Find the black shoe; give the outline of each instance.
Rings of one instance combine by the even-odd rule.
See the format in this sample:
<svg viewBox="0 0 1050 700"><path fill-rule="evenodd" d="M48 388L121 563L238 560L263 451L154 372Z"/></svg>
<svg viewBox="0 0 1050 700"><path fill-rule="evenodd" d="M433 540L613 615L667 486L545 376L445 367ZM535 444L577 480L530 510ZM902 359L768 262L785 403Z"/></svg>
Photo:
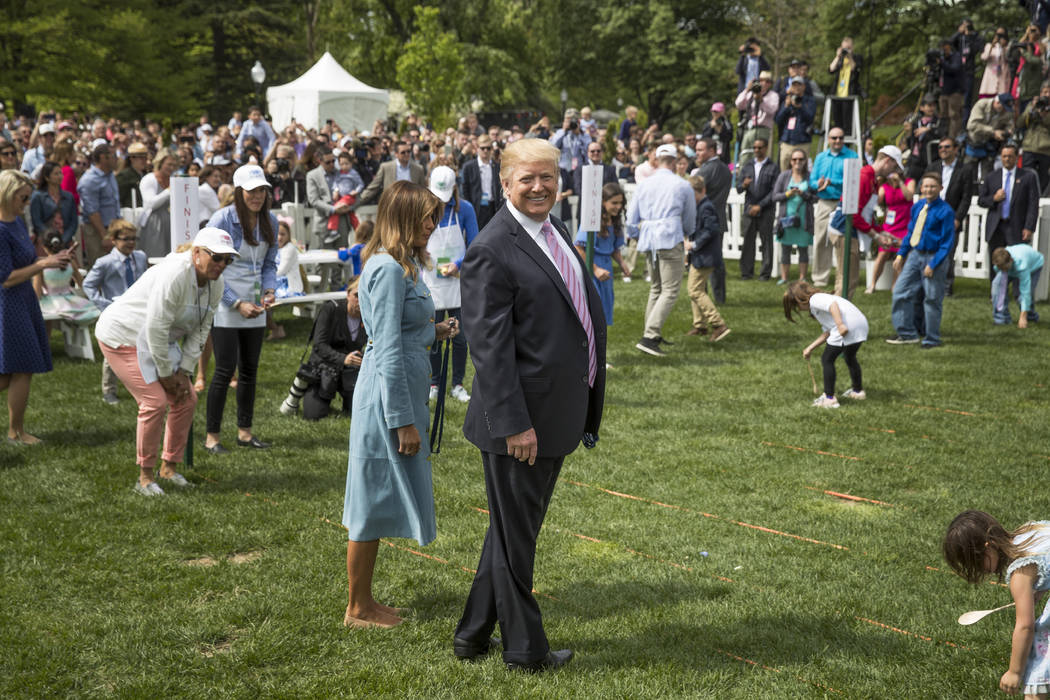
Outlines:
<svg viewBox="0 0 1050 700"><path fill-rule="evenodd" d="M928 350L937 348L941 346L940 342L935 344L933 343L924 343L920 346L922 350Z"/></svg>
<svg viewBox="0 0 1050 700"><path fill-rule="evenodd" d="M758 281L762 282L766 282L770 281L771 278L768 276L758 276Z"/></svg>
<svg viewBox="0 0 1050 700"><path fill-rule="evenodd" d="M558 669L568 663L573 657L573 651L569 649L549 652L546 657L537 661L527 663L507 662L506 667L510 670L515 670L530 673L535 673Z"/></svg>
<svg viewBox="0 0 1050 700"><path fill-rule="evenodd" d="M271 443L260 441L257 437L253 436L249 440L245 441L238 438L237 441L238 446L245 447L249 447L257 449L266 449L271 447Z"/></svg>
<svg viewBox="0 0 1050 700"><path fill-rule="evenodd" d="M667 354L659 347L659 343L657 339L643 338L635 345L636 349L651 355L659 357L663 357Z"/></svg>
<svg viewBox="0 0 1050 700"><path fill-rule="evenodd" d="M659 344L664 344L669 346L673 346L674 342L667 340L661 336L658 336L656 339Z"/></svg>
<svg viewBox="0 0 1050 700"><path fill-rule="evenodd" d="M228 454L231 452L220 443L216 443L215 445L209 447L207 446L204 447L205 451L213 455L223 455Z"/></svg>
<svg viewBox="0 0 1050 700"><path fill-rule="evenodd" d="M497 637L490 637L486 643L482 645L469 641L454 637L453 644L453 650L454 654L458 659L469 662L476 661L488 654L492 647L501 645L501 640Z"/></svg>

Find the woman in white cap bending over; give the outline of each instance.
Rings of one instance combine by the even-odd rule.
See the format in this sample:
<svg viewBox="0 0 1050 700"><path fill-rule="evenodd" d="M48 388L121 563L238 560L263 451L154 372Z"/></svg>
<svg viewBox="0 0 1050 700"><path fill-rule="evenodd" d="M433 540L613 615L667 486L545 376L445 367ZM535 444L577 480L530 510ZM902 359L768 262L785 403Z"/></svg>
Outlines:
<svg viewBox="0 0 1050 700"><path fill-rule="evenodd" d="M224 289L212 332L215 367L207 397L205 449L212 454L225 454L229 451L220 443L220 432L228 388L235 371L239 377L236 389L238 446L260 449L267 448L271 445L260 440L252 433L257 371L266 327L265 310L275 300L278 222L270 210L271 200L270 186L261 166L250 164L239 167L233 175L234 203L216 212L207 224L228 232L240 257L223 274Z"/></svg>
<svg viewBox="0 0 1050 700"><path fill-rule="evenodd" d="M197 399L191 377L207 337L223 292L222 273L237 256L231 237L217 228L204 228L197 234L189 251L168 257L161 263L147 270L130 288L103 311L97 323L95 333L104 356L116 375L135 399L139 407L136 439L137 461L141 472L134 491L145 496L159 496L165 493L153 478L161 434L165 430L163 456L159 477L179 486L191 485L176 469L182 461Z"/></svg>
<svg viewBox="0 0 1050 700"><path fill-rule="evenodd" d="M427 250L433 269L422 268L422 278L431 292L435 307L435 321L439 323L448 316L459 320L461 303L459 271L468 246L479 233L475 211L471 204L458 196L455 170L445 165L439 165L431 171L428 189L444 203L442 219L431 235L427 245ZM460 333L452 338L451 395L458 400L466 403L471 398L463 385L467 355L467 339ZM431 350L432 373L429 399L434 400L437 396L442 356L442 344L435 342Z"/></svg>

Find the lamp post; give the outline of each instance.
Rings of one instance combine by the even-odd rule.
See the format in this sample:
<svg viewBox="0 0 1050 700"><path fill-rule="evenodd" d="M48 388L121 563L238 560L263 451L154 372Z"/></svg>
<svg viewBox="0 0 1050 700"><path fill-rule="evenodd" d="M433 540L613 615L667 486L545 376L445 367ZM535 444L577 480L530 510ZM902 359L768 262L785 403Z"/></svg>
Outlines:
<svg viewBox="0 0 1050 700"><path fill-rule="evenodd" d="M250 71L251 78L255 86L256 98L257 103L261 103L261 88L266 76L266 72L260 61L256 60Z"/></svg>
<svg viewBox="0 0 1050 700"><path fill-rule="evenodd" d="M567 90L563 88L560 92L561 106L561 110L563 117L567 107L567 103L568 95Z"/></svg>

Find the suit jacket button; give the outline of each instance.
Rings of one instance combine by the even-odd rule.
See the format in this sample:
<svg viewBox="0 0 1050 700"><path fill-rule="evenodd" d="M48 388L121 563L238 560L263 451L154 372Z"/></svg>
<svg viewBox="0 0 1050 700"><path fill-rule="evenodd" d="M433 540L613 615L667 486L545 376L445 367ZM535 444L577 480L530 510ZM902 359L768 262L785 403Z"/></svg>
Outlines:
<svg viewBox="0 0 1050 700"><path fill-rule="evenodd" d="M584 375L582 378L582 382L585 384L589 383L588 382L588 378L587 375Z"/></svg>

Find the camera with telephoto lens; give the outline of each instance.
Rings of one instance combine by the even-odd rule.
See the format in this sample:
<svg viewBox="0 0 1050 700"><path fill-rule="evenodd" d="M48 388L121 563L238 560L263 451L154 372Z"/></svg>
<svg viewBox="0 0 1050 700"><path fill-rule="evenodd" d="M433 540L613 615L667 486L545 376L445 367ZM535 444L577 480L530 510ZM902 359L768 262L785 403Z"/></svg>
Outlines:
<svg viewBox="0 0 1050 700"><path fill-rule="evenodd" d="M925 64L927 68L934 68L939 67L943 59L943 51L939 48L931 48L926 52L925 59Z"/></svg>
<svg viewBox="0 0 1050 700"><path fill-rule="evenodd" d="M571 119L569 123L569 130L571 131L575 131L579 129L579 124L578 120L575 119Z"/></svg>
<svg viewBox="0 0 1050 700"><path fill-rule="evenodd" d="M275 158L278 173L286 173L290 172L291 166L289 160L284 158Z"/></svg>
<svg viewBox="0 0 1050 700"><path fill-rule="evenodd" d="M1045 112L1050 111L1050 97L1046 97L1040 96L1035 101L1035 106L1038 111Z"/></svg>
<svg viewBox="0 0 1050 700"><path fill-rule="evenodd" d="M750 84L748 88L750 92L757 94L761 92L761 84L759 80L755 78Z"/></svg>
<svg viewBox="0 0 1050 700"><path fill-rule="evenodd" d="M802 95L790 95L789 100L790 104L795 107L800 107L802 104Z"/></svg>

